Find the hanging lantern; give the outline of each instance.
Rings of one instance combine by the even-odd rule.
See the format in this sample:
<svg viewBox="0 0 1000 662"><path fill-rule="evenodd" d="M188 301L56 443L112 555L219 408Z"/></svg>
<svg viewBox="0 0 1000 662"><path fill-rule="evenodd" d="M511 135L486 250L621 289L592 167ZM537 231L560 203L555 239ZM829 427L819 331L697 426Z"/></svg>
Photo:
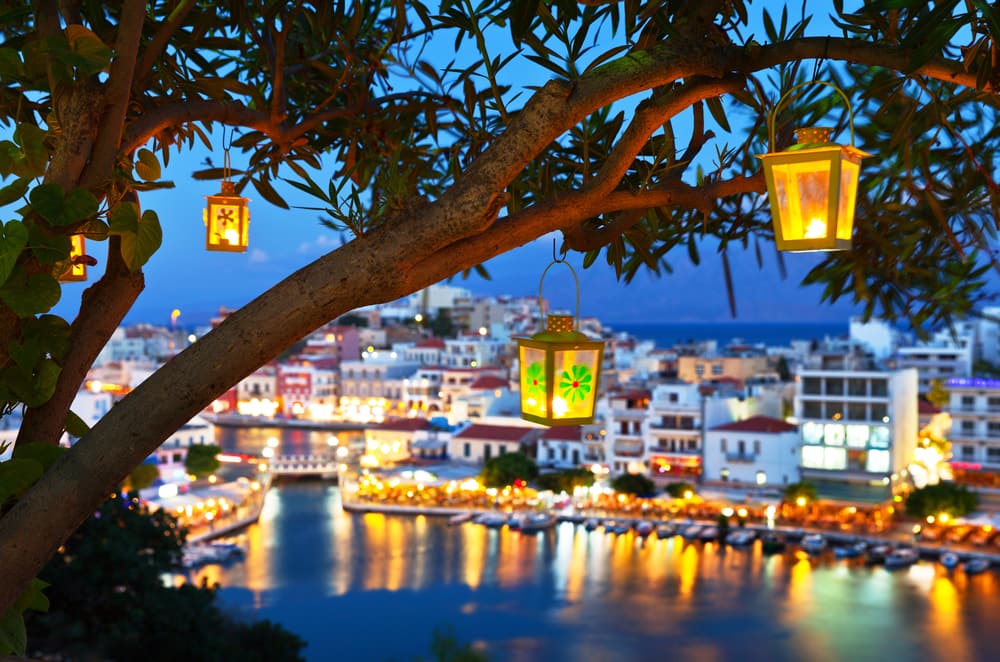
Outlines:
<svg viewBox="0 0 1000 662"><path fill-rule="evenodd" d="M59 282L74 282L85 281L87 277L86 271L88 260L85 254L85 241L83 235L70 235L71 245L71 249L69 258L66 263L66 268L58 278Z"/></svg>
<svg viewBox="0 0 1000 662"><path fill-rule="evenodd" d="M248 199L237 194L234 182L224 180L219 194L206 196L207 206L203 213L206 229L206 249L213 251L245 252L248 244L248 232L249 216Z"/></svg>
<svg viewBox="0 0 1000 662"><path fill-rule="evenodd" d="M769 118L769 145L773 151L775 143L775 118L782 103L791 93L803 85L818 84L833 87L844 99L848 106L851 145L841 145L830 141L831 130L826 128L803 128L795 132L797 144L784 151L758 155L762 162L773 220L776 243L779 250L796 252L850 250L857 195L858 181L861 159L872 155L854 147L853 113L847 96L834 85L821 81L811 81L793 87L779 100Z"/></svg>
<svg viewBox="0 0 1000 662"><path fill-rule="evenodd" d="M579 285L572 267L563 260L554 260L543 273L541 279L553 264L561 263L570 268L576 284L577 304L577 317L548 315L545 330L527 338L518 338L521 403L522 419L551 426L584 424L592 422L597 397L604 342L592 340L577 330L579 315ZM542 304L541 282L539 296L540 311Z"/></svg>

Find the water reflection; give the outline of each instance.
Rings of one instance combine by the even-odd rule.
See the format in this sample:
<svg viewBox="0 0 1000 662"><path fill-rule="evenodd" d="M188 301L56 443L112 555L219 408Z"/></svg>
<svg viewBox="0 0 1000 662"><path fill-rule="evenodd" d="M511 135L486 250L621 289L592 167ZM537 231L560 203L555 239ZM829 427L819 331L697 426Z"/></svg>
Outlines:
<svg viewBox="0 0 1000 662"><path fill-rule="evenodd" d="M463 641L482 641L495 660L609 660L684 659L795 660L884 659L890 650L893 661L989 659L1000 646L995 616L1000 608L1000 584L993 572L970 578L925 562L900 572L827 558L819 561L794 552L764 557L758 544L745 549L627 534L614 535L564 524L539 535L489 529L470 523L449 527L443 518L348 514L340 510L337 489L324 483L292 482L270 491L261 523L246 530L247 561L227 567L208 567L200 575L221 583L223 602L284 624L308 640L310 659L411 659L428 654L432 629L452 625Z"/></svg>

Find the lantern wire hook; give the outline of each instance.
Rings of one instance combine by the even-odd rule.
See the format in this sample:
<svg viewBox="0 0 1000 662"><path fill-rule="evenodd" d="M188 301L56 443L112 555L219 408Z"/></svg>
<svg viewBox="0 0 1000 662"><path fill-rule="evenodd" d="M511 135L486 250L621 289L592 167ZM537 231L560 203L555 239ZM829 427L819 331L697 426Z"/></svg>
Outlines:
<svg viewBox="0 0 1000 662"><path fill-rule="evenodd" d="M230 131L228 141L226 138L226 128L223 126L222 135L222 144L224 152L223 171L223 181L229 181L231 170L231 162L230 151L233 142L235 131L235 126Z"/></svg>
<svg viewBox="0 0 1000 662"><path fill-rule="evenodd" d="M568 268L573 278L575 293L575 300L574 329L579 328L580 312L580 290L579 281L575 271L572 266L565 258L568 252L564 247L557 256L556 249L556 242L553 238L553 260L544 269L540 278L538 300L539 306L542 316L542 326L545 327L545 320L547 316L544 305L543 288L545 276L551 267L557 264L563 264Z"/></svg>
<svg viewBox="0 0 1000 662"><path fill-rule="evenodd" d="M566 256L568 252L567 248L564 246L562 247L557 256L556 244L556 240L557 239L553 238L552 243L552 261L555 263L566 263Z"/></svg>
<svg viewBox="0 0 1000 662"><path fill-rule="evenodd" d="M853 147L855 142L853 109L848 96L841 88L834 84L820 80L811 80L797 84L792 87L781 96L769 114L768 119L768 134L769 144L768 148L771 152L776 151L775 124L778 113L783 103L793 98L793 93L797 94L801 88L811 85L821 85L831 88L838 93L845 103L848 113L849 127L851 146Z"/></svg>

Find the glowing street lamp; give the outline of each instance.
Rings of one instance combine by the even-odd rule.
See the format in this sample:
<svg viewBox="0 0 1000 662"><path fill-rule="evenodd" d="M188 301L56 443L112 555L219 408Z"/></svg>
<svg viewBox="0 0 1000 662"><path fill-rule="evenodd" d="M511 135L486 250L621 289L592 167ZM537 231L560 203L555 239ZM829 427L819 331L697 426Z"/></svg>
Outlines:
<svg viewBox="0 0 1000 662"><path fill-rule="evenodd" d="M779 100L769 117L769 148L775 150L775 119L782 104L791 93L805 85L815 84L826 85L836 90L847 103L850 127L851 145L841 145L830 141L831 130L827 128L802 128L795 132L797 143L786 150L758 155L762 162L773 220L776 243L779 250L796 252L850 250L857 195L858 181L861 159L872 155L854 147L853 115L848 98L839 88L823 81L811 81L793 87Z"/></svg>
<svg viewBox="0 0 1000 662"><path fill-rule="evenodd" d="M597 397L604 342L593 340L576 330L579 314L579 286L575 271L562 259L551 262L542 273L539 291L540 310L542 302L542 285L546 272L555 264L565 264L570 270L576 284L576 318L570 316L548 315L546 329L528 338L518 338L520 375L521 415L523 419L551 426L587 424L592 422Z"/></svg>

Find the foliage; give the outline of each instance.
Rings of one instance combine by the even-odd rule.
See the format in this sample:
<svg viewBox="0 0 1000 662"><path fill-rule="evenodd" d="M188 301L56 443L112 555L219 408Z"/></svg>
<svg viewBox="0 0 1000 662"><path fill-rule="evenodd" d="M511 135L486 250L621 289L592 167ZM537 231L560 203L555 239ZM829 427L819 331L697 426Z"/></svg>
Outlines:
<svg viewBox="0 0 1000 662"><path fill-rule="evenodd" d="M185 460L185 468L188 473L194 475L199 478L203 478L208 476L215 472L220 467L220 463L217 457L221 450L219 446L208 444L192 444L188 448Z"/></svg>
<svg viewBox="0 0 1000 662"><path fill-rule="evenodd" d="M584 468L573 468L549 473L540 474L535 482L537 486L540 490L550 490L557 493L562 492L572 493L574 488L581 486L589 486L593 484L594 480L593 472Z"/></svg>
<svg viewBox="0 0 1000 662"><path fill-rule="evenodd" d="M805 481L793 483L786 486L783 493L784 502L795 503L800 497L804 498L807 503L815 502L818 498L818 494L816 486L812 483Z"/></svg>
<svg viewBox="0 0 1000 662"><path fill-rule="evenodd" d="M427 325L431 330L434 336L440 338L450 338L455 336L456 328L451 318L449 309L438 309L434 317L427 322Z"/></svg>
<svg viewBox="0 0 1000 662"><path fill-rule="evenodd" d="M981 359L974 362L973 371L974 375L990 378L1000 378L1000 367L986 360Z"/></svg>
<svg viewBox="0 0 1000 662"><path fill-rule="evenodd" d="M926 486L915 490L907 497L905 507L907 515L920 519L925 518L930 515L936 516L942 513L947 513L951 518L960 517L976 510L978 503L978 495L963 485L951 482L942 481L936 484Z"/></svg>
<svg viewBox="0 0 1000 662"><path fill-rule="evenodd" d="M469 644L460 644L453 628L435 628L432 634L431 650L434 662L488 662L489 658L486 654L479 651ZM422 659L417 657L418 662Z"/></svg>
<svg viewBox="0 0 1000 662"><path fill-rule="evenodd" d="M950 397L950 392L945 388L941 379L932 379L930 383L930 388L926 394L926 399L932 404L939 408L945 407L949 403Z"/></svg>
<svg viewBox="0 0 1000 662"><path fill-rule="evenodd" d="M27 618L32 650L58 652L65 655L123 659L173 660L198 659L299 660L304 641L270 622L246 623L232 621L218 608L214 589L186 584L178 588L165 586L161 576L180 569L181 552L186 533L173 516L161 510L150 513L136 498L116 495L106 501L68 540L41 574L48 583L51 608L47 614L32 614Z"/></svg>
<svg viewBox="0 0 1000 662"><path fill-rule="evenodd" d="M617 492L627 494L631 494L640 497L650 497L654 495L656 490L653 481L644 475L626 473L613 477L610 482L611 488Z"/></svg>
<svg viewBox="0 0 1000 662"><path fill-rule="evenodd" d="M668 483L665 489L666 493L673 498L684 498L687 493L694 494L696 493L695 487L690 483L682 481Z"/></svg>
<svg viewBox="0 0 1000 662"><path fill-rule="evenodd" d="M486 487L493 487L500 488L512 485L519 480L527 482L532 481L538 476L538 468L536 463L521 451L512 453L506 453L492 458L486 462L480 475L481 481Z"/></svg>
<svg viewBox="0 0 1000 662"><path fill-rule="evenodd" d="M786 382L791 381L792 375L787 360L784 356L779 356L775 364L774 369L778 374L781 381Z"/></svg>
<svg viewBox="0 0 1000 662"><path fill-rule="evenodd" d="M159 472L158 468L155 464L144 462L136 467L130 474L127 480L125 491L132 491L137 492L152 485L159 476Z"/></svg>
<svg viewBox="0 0 1000 662"><path fill-rule="evenodd" d="M356 314L348 314L338 318L337 323L346 326L352 326L360 328L368 328L368 318L364 316Z"/></svg>

